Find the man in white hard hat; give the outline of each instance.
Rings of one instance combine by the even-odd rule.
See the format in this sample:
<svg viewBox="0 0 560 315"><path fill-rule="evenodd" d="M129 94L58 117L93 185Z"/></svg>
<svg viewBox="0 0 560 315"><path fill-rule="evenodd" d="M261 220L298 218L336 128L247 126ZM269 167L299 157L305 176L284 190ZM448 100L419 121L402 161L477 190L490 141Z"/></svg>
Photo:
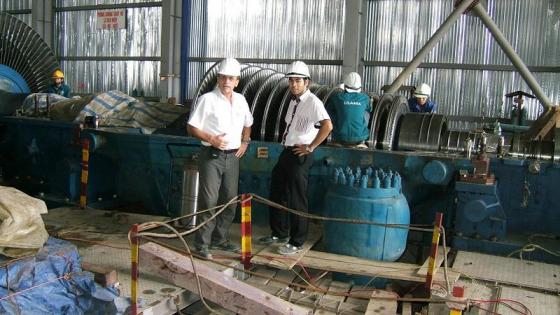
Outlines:
<svg viewBox="0 0 560 315"><path fill-rule="evenodd" d="M365 93L361 93L362 84L360 75L355 72L350 72L345 77L343 83L343 92L332 95L327 101L326 108L333 121L333 142L346 146L366 148L365 141L369 136L367 113L371 113L372 109L369 97Z"/></svg>
<svg viewBox="0 0 560 315"><path fill-rule="evenodd" d="M202 141L198 162L199 180L198 209L205 210L228 202L238 194L239 160L245 153L250 142L250 136L253 119L247 102L243 95L234 92L234 88L239 84L241 66L235 58L226 58L219 65L217 86L214 90L203 95L197 100L197 105L188 122L187 129L188 133ZM228 231L235 216L236 204L234 203L219 215L202 226L195 234L195 253L206 259L212 259L211 249L239 252L239 246L230 242L228 238ZM197 215L197 221L201 223L209 219L216 212L211 211Z"/></svg>
<svg viewBox="0 0 560 315"><path fill-rule="evenodd" d="M430 86L425 83L423 83L417 86L416 86L413 93L413 97L408 100L409 108L411 112L430 113L436 113L437 105L429 99L431 94L431 90Z"/></svg>
<svg viewBox="0 0 560 315"><path fill-rule="evenodd" d="M295 61L289 66L286 76L289 81L289 87L292 97L285 117L286 127L282 137L282 144L284 148L272 172L270 199L277 203L283 204L292 209L303 212L308 212L308 204L307 191L309 170L313 163L313 152L328 136L332 129L330 118L322 102L313 94L309 91L310 77L309 69L305 63L300 61ZM263 244L284 243L277 251L285 256L300 252L306 239L308 223L306 218L270 207L270 219L271 235L260 239Z"/></svg>

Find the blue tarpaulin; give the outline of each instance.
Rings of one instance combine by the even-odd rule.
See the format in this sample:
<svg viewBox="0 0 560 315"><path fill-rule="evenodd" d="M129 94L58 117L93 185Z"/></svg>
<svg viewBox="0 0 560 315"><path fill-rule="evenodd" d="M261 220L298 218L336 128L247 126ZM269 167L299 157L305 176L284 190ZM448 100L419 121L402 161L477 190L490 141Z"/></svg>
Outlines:
<svg viewBox="0 0 560 315"><path fill-rule="evenodd" d="M118 314L113 300L118 296L114 288L104 288L96 284L93 279L93 274L82 270L80 257L76 246L69 242L51 237L50 236L45 245L36 255L13 261L7 259L0 259L0 310L0 314Z"/></svg>

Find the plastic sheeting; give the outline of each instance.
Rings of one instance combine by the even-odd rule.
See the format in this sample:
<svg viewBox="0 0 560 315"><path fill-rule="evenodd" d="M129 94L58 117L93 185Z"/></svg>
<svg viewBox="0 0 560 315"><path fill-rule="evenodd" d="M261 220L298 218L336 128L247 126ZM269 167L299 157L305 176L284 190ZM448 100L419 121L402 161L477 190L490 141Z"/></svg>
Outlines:
<svg viewBox="0 0 560 315"><path fill-rule="evenodd" d="M12 187L0 186L0 253L6 256L16 258L29 255L34 254L41 248L48 238L48 234L40 215L48 212L47 207L44 201L30 196Z"/></svg>
<svg viewBox="0 0 560 315"><path fill-rule="evenodd" d="M5 314L118 314L114 301L117 296L115 289L106 289L95 284L92 273L81 271L81 259L75 246L68 242L51 237L40 251L35 256L10 262L4 261L5 268L0 268L0 313Z"/></svg>
<svg viewBox="0 0 560 315"><path fill-rule="evenodd" d="M83 108L76 120L83 122L86 116L98 116L100 120L99 124L100 126L140 128L143 133L151 133L158 128L162 128L171 123L186 111L185 107L164 103L147 104L139 101L135 98L118 91L111 91L97 95Z"/></svg>

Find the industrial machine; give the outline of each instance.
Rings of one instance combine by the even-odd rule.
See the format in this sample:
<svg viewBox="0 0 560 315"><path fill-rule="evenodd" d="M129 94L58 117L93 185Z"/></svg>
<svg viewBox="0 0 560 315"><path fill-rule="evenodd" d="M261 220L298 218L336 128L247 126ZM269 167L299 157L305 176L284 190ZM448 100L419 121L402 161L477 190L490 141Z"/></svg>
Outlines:
<svg viewBox="0 0 560 315"><path fill-rule="evenodd" d="M337 184L343 190L339 167L364 168L371 166L393 170L388 185L366 186L364 194L371 188L373 195L395 190L408 202L401 216L414 224L431 224L436 212L444 212L445 225L457 248L507 255L534 241L535 234L544 239L557 238L557 226L560 221L560 200L554 196L555 185L560 179L560 147L553 142L559 134L559 111L546 98L534 80L530 85L546 110L526 132L503 126L504 135L493 134L494 125L486 130L449 130L448 118L444 115L409 113L406 98L396 93L403 80L400 75L384 95L369 93L374 109L370 122L369 149L336 148L327 143L316 150L316 161L311 169L309 193L311 211L320 214L330 211L324 193L333 187L333 175L338 171ZM184 214L196 207L197 171L192 167L200 141L166 130L161 130L149 135L113 128L80 128L80 123L53 121L46 117L13 116L18 102L1 98L0 107L0 145L0 180L46 200L51 206L79 202L81 193L87 201L87 206L173 216ZM239 192L268 196L271 171L282 149L278 139L285 129L284 118L289 102L288 84L282 72L245 64L237 90L245 96L256 120L251 133L253 141L241 164ZM43 46L25 46L39 42L32 30L5 13L0 13L1 39L9 44L0 50L1 59L9 62L0 66L0 79L10 83L1 85L3 93L20 94L43 91L50 72L58 66L52 54L42 52ZM198 86L197 97L215 86L217 68L212 66ZM309 89L324 101L341 90L336 87L314 84ZM256 224L268 222L266 207L256 204L253 208L253 220ZM533 251L524 258L559 262L558 256L542 251ZM84 163L82 150L88 150L88 178L85 184L80 182ZM38 62L26 66L39 70L30 72L10 61L16 59ZM419 54L402 73L405 78L418 64ZM425 55L434 43L431 38L420 53ZM355 183L363 180L353 175ZM400 243L407 235L399 235ZM16 58L23 50L29 52Z"/></svg>

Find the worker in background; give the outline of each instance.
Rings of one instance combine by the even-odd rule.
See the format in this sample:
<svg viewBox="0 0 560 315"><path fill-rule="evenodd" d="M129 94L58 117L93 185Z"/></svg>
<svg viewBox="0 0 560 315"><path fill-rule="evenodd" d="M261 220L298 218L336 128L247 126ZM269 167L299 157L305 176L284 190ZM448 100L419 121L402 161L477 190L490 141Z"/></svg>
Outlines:
<svg viewBox="0 0 560 315"><path fill-rule="evenodd" d="M239 83L241 66L235 58L226 58L219 64L217 86L214 90L203 95L198 99L196 108L192 113L187 125L188 133L202 141L198 164L199 180L198 209L203 210L227 203L238 194L239 160L245 153L250 142L251 127L254 122L247 102L244 96L233 91ZM206 259L212 259L211 249L239 252L240 247L228 240L228 231L234 218L237 203L230 205L218 216L202 225L200 229L196 231L194 248L195 253ZM197 221L201 223L206 221L216 212L214 210L197 215Z"/></svg>
<svg viewBox="0 0 560 315"><path fill-rule="evenodd" d="M305 63L300 61L295 61L289 67L286 75L292 97L285 117L286 127L282 139L283 150L272 172L270 199L276 203L283 204L292 209L303 212L308 212L308 200L307 195L309 170L313 163L313 152L328 136L332 129L332 124L323 103L313 94L309 91L310 79L309 69ZM260 239L262 244L285 243L277 249L280 254L288 255L300 252L307 236L308 220L303 217L270 207L270 219L271 235Z"/></svg>
<svg viewBox="0 0 560 315"><path fill-rule="evenodd" d="M343 84L344 92L336 94L330 97L326 105L326 108L333 122L333 142L346 146L366 148L365 141L369 138L368 122L367 118L371 113L372 109L369 97L365 93L361 93L361 78L359 74L355 72L351 72L344 77Z"/></svg>
<svg viewBox="0 0 560 315"><path fill-rule="evenodd" d="M535 96L521 91L516 91L504 95L508 98L513 98L513 104L511 114L511 124L516 125L524 126L528 125L528 112L524 101L524 97L533 98L534 100Z"/></svg>
<svg viewBox="0 0 560 315"><path fill-rule="evenodd" d="M430 113L436 113L437 105L429 99L431 94L431 89L429 85L423 83L414 88L413 97L408 100L409 109L411 112Z"/></svg>
<svg viewBox="0 0 560 315"><path fill-rule="evenodd" d="M52 83L48 88L48 93L57 94L67 98L71 97L70 96L70 87L64 83L64 74L61 69L57 69L53 72L52 77Z"/></svg>

